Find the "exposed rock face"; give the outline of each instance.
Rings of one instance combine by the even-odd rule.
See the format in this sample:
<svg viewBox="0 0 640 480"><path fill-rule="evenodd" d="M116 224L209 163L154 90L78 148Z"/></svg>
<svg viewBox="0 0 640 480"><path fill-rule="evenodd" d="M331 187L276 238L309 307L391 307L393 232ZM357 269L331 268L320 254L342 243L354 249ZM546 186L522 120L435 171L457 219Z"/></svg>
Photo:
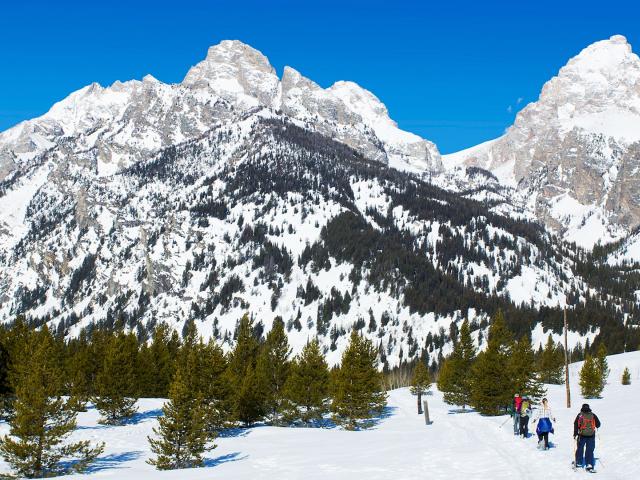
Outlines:
<svg viewBox="0 0 640 480"><path fill-rule="evenodd" d="M640 224L639 206L636 194L640 189L633 166L639 161L637 155L640 138L640 60L624 37L617 35L607 40L594 43L568 62L557 75L544 85L538 101L527 105L517 116L514 124L503 137L448 157L444 164L455 165L461 164L478 166L492 171L503 183L527 190L527 195L535 197L537 215L548 227L568 234L569 239L576 240L585 232L580 232L580 225L592 228L588 219L597 216L601 231L584 245L588 247L599 240L605 241L616 238Z"/></svg>
<svg viewBox="0 0 640 480"><path fill-rule="evenodd" d="M194 88L208 88L216 94L233 103L239 103L245 107L271 105L277 93L279 85L279 80L273 68L266 57L260 52L242 42L226 40L217 45L210 47L206 59L190 69L183 81L183 85Z"/></svg>

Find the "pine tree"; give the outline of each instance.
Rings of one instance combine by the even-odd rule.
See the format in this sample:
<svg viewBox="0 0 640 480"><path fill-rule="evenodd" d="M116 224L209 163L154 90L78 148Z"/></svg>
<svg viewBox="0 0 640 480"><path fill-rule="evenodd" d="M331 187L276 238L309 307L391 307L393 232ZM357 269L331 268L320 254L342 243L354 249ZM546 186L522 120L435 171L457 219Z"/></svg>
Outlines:
<svg viewBox="0 0 640 480"><path fill-rule="evenodd" d="M8 347L8 342L7 333L4 329L0 329L0 419L5 420L10 418L12 412L13 396L13 389L9 380L10 358Z"/></svg>
<svg viewBox="0 0 640 480"><path fill-rule="evenodd" d="M500 413L503 407L510 404L513 393L514 384L510 370L510 360L513 350L513 340L511 332L507 329L502 312L498 311L489 329L487 345L486 350L480 353L473 365L471 391L472 406L481 413L487 415L495 415Z"/></svg>
<svg viewBox="0 0 640 480"><path fill-rule="evenodd" d="M446 403L453 405L460 405L464 408L471 403L472 379L472 367L476 357L476 351L475 346L471 337L469 323L465 320L460 330L458 341L454 344L454 348L452 353L443 363L439 371L437 384L438 388L443 394L443 398Z"/></svg>
<svg viewBox="0 0 640 480"><path fill-rule="evenodd" d="M351 336L349 345L343 354L340 367L336 372L333 384L333 401L331 407L334 421L349 430L367 428L374 423L370 420L375 416L381 414L386 404L387 395L383 388L383 376L378 370L377 352L371 341L363 337L353 330Z"/></svg>
<svg viewBox="0 0 640 480"><path fill-rule="evenodd" d="M203 453L216 447L209 443L214 439L207 424L207 412L202 394L197 392L198 388L192 382L197 376L197 372L193 369L197 362L187 361L180 366L176 373L170 387L169 398L162 408L163 416L158 419L158 427L152 430L157 439L148 437L152 452L157 456L147 462L161 470L199 467L203 465ZM194 351L189 355L197 355Z"/></svg>
<svg viewBox="0 0 640 480"><path fill-rule="evenodd" d="M260 392L255 371L259 347L259 343L254 334L253 324L246 313L239 322L236 345L229 357L227 376L232 389L230 396L230 406L232 417L248 426L263 417L264 395Z"/></svg>
<svg viewBox="0 0 640 480"><path fill-rule="evenodd" d="M132 334L125 334L121 332L110 337L105 345L104 356L101 368L96 377L96 383L95 387L96 395L92 400L102 416L101 423L113 425L121 424L134 415L137 410L135 406L137 399L137 385L136 370L137 354L137 338Z"/></svg>
<svg viewBox="0 0 640 480"><path fill-rule="evenodd" d="M67 348L68 352L66 364L66 370L67 384L65 389L73 400L77 411L86 411L86 404L90 397L92 385L91 386L93 366L92 368L93 360L86 333L83 331L77 339L70 341Z"/></svg>
<svg viewBox="0 0 640 480"><path fill-rule="evenodd" d="M198 395L202 397L208 428L212 435L216 435L219 430L223 428L224 424L230 417L230 388L226 374L228 365L224 354L220 346L212 339L206 344L200 339L195 343L190 340L186 341L179 357L186 357L188 371L193 373L189 381L194 395Z"/></svg>
<svg viewBox="0 0 640 480"><path fill-rule="evenodd" d="M553 339L551 334L549 334L544 348L539 356L538 365L538 369L541 381L547 384L562 384L564 381L564 354L562 348L553 343Z"/></svg>
<svg viewBox="0 0 640 480"><path fill-rule="evenodd" d="M250 364L245 371L245 374L237 390L235 399L234 412L234 417L246 427L250 426L262 418L265 414L264 407L264 390L262 390L255 372L255 367Z"/></svg>
<svg viewBox="0 0 640 480"><path fill-rule="evenodd" d="M180 345L180 340L177 332L171 330L169 326L164 322L157 325L153 332L150 344L142 346L139 353L139 391L143 396L155 398L165 398L168 394L169 388L176 368L175 361Z"/></svg>
<svg viewBox="0 0 640 480"><path fill-rule="evenodd" d="M290 364L288 357L291 351L289 346L282 319L278 317L274 320L272 328L262 346L256 365L256 374L260 387L264 393L264 407L273 425L279 425L284 403L284 386L289 373Z"/></svg>
<svg viewBox="0 0 640 480"><path fill-rule="evenodd" d="M64 373L57 357L55 342L45 325L40 332L29 333L23 344L23 349L17 354L11 375L15 393L15 412L10 421L10 435L5 435L0 441L0 453L19 476L30 478L38 478L85 470L105 448L103 444L92 447L89 441L65 442L66 437L76 429L76 413L62 396Z"/></svg>
<svg viewBox="0 0 640 480"><path fill-rule="evenodd" d="M621 381L622 385L630 385L631 383L631 375L629 370L626 366L623 372Z"/></svg>
<svg viewBox="0 0 640 480"><path fill-rule="evenodd" d="M602 342L597 350L596 363L600 379L601 387L601 391L603 390L607 382L610 372L608 365L607 356L607 351L605 346Z"/></svg>
<svg viewBox="0 0 640 480"><path fill-rule="evenodd" d="M420 413L421 409L422 395L427 393L431 386L432 380L424 361L418 360L412 377L410 391L412 394L417 396L418 413Z"/></svg>
<svg viewBox="0 0 640 480"><path fill-rule="evenodd" d="M289 376L284 386L285 406L285 421L290 422L300 421L308 425L314 422L320 422L328 411L327 400L329 393L329 369L320 349L319 342L315 339L306 344L298 357L292 362Z"/></svg>
<svg viewBox="0 0 640 480"><path fill-rule="evenodd" d="M535 367L535 355L532 348L529 336L525 335L520 340L515 343L512 355L509 362L509 370L511 374L513 383L511 391L520 393L537 402L547 393L540 379Z"/></svg>
<svg viewBox="0 0 640 480"><path fill-rule="evenodd" d="M579 373L579 384L581 388L581 393L584 398L597 398L601 395L603 387L601 374L597 362L591 355L587 354L582 367Z"/></svg>

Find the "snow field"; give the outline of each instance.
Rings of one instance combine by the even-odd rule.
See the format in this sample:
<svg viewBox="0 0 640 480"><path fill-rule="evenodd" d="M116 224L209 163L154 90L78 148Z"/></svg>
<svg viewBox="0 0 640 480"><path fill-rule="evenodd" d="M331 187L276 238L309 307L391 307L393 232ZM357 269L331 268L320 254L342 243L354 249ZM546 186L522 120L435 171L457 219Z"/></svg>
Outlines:
<svg viewBox="0 0 640 480"><path fill-rule="evenodd" d="M163 399L143 399L139 401L139 414L131 425L119 427L97 425L98 413L93 409L79 416L79 428L73 437L106 442L106 450L97 463L84 478L143 479L266 479L409 479L571 479L586 473L572 471L570 464L573 454L573 421L584 400L580 396L576 377L580 364L572 364L571 370L572 409L565 408L564 385L548 385L548 397L555 418L555 435L549 435L553 447L547 451L537 451L537 437L522 439L513 435L511 418L505 417L483 417L474 412L461 413L458 409L444 404L438 391L427 397L433 425L425 426L423 417L416 412L416 400L406 388L390 391L388 409L373 430L350 432L338 429L286 428L263 426L226 432L216 441L218 447L207 454L207 468L159 472L145 462L151 455L146 437L151 434ZM599 479L631 479L640 477L640 447L636 441L637 423L633 419L640 402L640 352L609 356L611 374L603 398L587 401L603 423L595 443ZM628 366L632 374L632 384L626 387L619 384L623 368ZM9 427L1 423L0 432L5 434ZM0 471L6 471L7 465L0 461Z"/></svg>

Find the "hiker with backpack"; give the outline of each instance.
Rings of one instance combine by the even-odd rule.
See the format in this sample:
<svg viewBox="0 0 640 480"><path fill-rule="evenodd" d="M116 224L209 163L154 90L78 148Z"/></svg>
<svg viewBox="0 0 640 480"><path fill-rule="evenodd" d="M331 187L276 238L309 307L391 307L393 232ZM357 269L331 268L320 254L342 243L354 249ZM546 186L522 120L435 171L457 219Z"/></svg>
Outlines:
<svg viewBox="0 0 640 480"><path fill-rule="evenodd" d="M534 421L533 420L534 426L537 422L536 433L538 436L538 448L540 449L549 450L549 441L548 439L549 433L554 433L552 421L556 421L552 414L547 398L543 398L541 407L537 411Z"/></svg>
<svg viewBox="0 0 640 480"><path fill-rule="evenodd" d="M520 408L520 426L519 433L522 438L528 438L528 429L529 417L531 414L531 406L530 399L526 396L524 396Z"/></svg>
<svg viewBox="0 0 640 480"><path fill-rule="evenodd" d="M519 394L520 393L515 393L513 401L511 407L511 412L513 419L514 435L519 435L520 431L520 413L521 409L522 399Z"/></svg>
<svg viewBox="0 0 640 480"><path fill-rule="evenodd" d="M575 457L575 467L580 468L585 467L587 471L593 472L595 467L595 459L594 455L595 445L595 435L598 428L602 425L598 418L591 410L589 404L583 404L580 412L577 416L574 422L574 438L577 443L577 447Z"/></svg>

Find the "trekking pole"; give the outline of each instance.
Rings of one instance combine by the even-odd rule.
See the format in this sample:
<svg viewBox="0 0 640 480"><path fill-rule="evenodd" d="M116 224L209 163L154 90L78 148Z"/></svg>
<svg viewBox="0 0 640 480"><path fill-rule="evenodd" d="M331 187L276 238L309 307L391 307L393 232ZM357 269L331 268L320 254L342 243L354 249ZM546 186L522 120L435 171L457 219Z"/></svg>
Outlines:
<svg viewBox="0 0 640 480"><path fill-rule="evenodd" d="M500 424L499 428L503 427L507 422L507 421L511 419L512 417L509 416L506 420L505 418L505 421Z"/></svg>
<svg viewBox="0 0 640 480"><path fill-rule="evenodd" d="M601 439L599 435L599 431L596 431L596 434L599 447L601 450L602 445L601 444ZM600 457L598 457L598 461L602 466L606 468L605 464L602 462L602 458Z"/></svg>

